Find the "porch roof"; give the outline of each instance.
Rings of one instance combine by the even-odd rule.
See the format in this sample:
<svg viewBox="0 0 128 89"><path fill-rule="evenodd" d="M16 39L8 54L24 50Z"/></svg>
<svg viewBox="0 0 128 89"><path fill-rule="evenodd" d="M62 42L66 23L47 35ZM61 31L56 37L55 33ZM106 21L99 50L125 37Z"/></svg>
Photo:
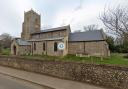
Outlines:
<svg viewBox="0 0 128 89"><path fill-rule="evenodd" d="M19 38L15 38L16 42L17 43L19 43L17 44L23 46L32 45L30 43L26 41Z"/></svg>

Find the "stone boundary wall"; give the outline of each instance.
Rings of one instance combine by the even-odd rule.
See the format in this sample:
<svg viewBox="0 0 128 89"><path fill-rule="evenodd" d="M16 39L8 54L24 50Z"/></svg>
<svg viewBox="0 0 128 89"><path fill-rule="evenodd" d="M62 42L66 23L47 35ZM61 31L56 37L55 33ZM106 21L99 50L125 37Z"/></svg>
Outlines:
<svg viewBox="0 0 128 89"><path fill-rule="evenodd" d="M88 64L72 62L53 61L47 60L43 60L43 61L31 59L26 59L18 57L10 57L0 56L0 65L5 66L11 67L24 70L48 75L60 78L72 80L89 83L92 84L98 85L111 88L114 89L128 89L128 68L124 67L111 66L107 65L102 65Z"/></svg>

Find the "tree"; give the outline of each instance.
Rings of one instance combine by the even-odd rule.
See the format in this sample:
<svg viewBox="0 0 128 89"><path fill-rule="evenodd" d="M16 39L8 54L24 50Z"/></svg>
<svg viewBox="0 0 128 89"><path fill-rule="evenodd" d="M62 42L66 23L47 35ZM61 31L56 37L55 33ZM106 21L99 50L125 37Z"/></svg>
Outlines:
<svg viewBox="0 0 128 89"><path fill-rule="evenodd" d="M115 52L115 51L114 38L111 36L107 36L106 39L107 44L108 42L109 48L111 51L111 52Z"/></svg>
<svg viewBox="0 0 128 89"><path fill-rule="evenodd" d="M1 41L0 44L1 42L1 47L4 48L10 48L12 39L12 35L11 37L10 34L5 33L0 36L1 37Z"/></svg>
<svg viewBox="0 0 128 89"><path fill-rule="evenodd" d="M128 9L127 8L123 8L123 7L118 6L114 9L115 8L111 9L106 9L108 10L105 9L103 13L100 15L100 19L104 24L110 32L119 37L122 38L123 42L123 43L127 43L128 45Z"/></svg>
<svg viewBox="0 0 128 89"><path fill-rule="evenodd" d="M91 25L84 26L84 30L86 31L91 30L97 30L98 29L98 25L93 24Z"/></svg>
<svg viewBox="0 0 128 89"><path fill-rule="evenodd" d="M78 33L82 31L81 30L78 30L74 31L74 33Z"/></svg>

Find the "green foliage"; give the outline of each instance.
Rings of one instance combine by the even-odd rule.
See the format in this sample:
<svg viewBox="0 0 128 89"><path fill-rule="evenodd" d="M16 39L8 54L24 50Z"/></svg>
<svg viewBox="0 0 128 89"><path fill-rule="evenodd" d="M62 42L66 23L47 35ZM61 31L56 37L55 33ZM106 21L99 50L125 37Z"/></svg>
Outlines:
<svg viewBox="0 0 128 89"><path fill-rule="evenodd" d="M110 51L112 52L116 52L116 46L114 44L114 38L110 36L107 36L106 42L108 43Z"/></svg>
<svg viewBox="0 0 128 89"><path fill-rule="evenodd" d="M115 46L115 52L122 53L128 53L128 45L119 45Z"/></svg>
<svg viewBox="0 0 128 89"><path fill-rule="evenodd" d="M128 43L126 42L122 44L118 45L115 45L114 42L114 38L110 36L107 36L106 42L108 43L110 51L112 52L119 53L128 53Z"/></svg>

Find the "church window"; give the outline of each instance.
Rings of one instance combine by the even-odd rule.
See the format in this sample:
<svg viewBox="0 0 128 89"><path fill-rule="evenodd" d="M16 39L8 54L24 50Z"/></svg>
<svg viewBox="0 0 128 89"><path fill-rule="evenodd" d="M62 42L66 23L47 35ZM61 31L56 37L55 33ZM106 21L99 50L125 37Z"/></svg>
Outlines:
<svg viewBox="0 0 128 89"><path fill-rule="evenodd" d="M43 43L43 51L45 51L45 43Z"/></svg>
<svg viewBox="0 0 128 89"><path fill-rule="evenodd" d="M36 50L36 44L34 42L34 50Z"/></svg>
<svg viewBox="0 0 128 89"><path fill-rule="evenodd" d="M57 42L55 42L54 45L54 50L56 53L57 49Z"/></svg>

